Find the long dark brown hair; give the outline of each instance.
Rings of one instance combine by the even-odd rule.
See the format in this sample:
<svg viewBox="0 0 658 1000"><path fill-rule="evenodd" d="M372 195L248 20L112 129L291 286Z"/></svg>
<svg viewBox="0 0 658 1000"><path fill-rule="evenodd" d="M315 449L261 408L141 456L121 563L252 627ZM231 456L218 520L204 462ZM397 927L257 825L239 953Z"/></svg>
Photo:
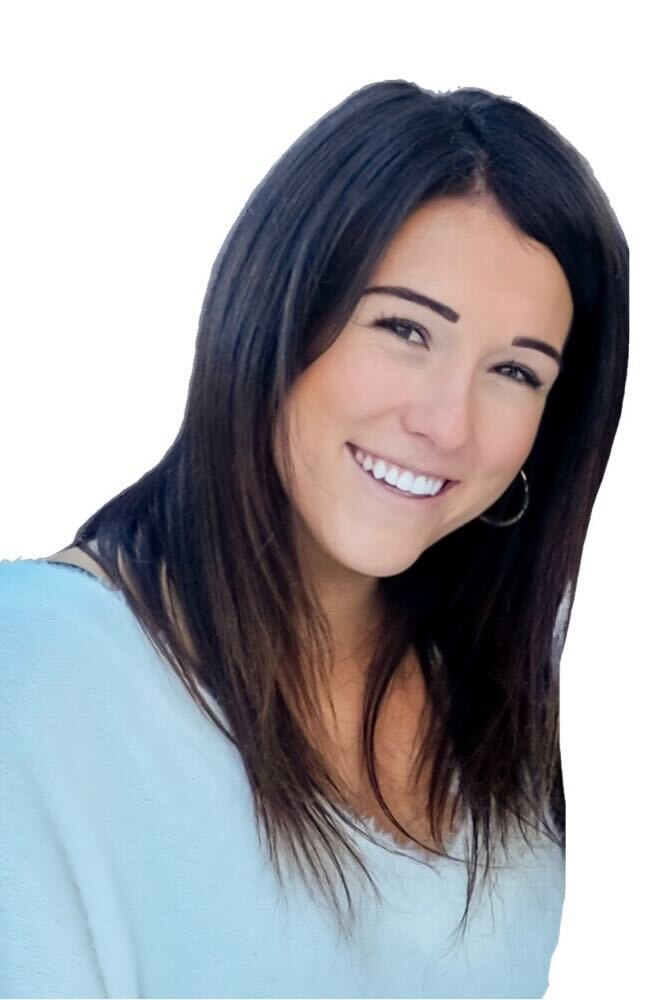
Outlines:
<svg viewBox="0 0 658 1000"><path fill-rule="evenodd" d="M438 93L395 79L362 87L319 120L284 153L252 194L218 252L203 303L185 412L176 439L156 466L104 505L79 528L72 542L93 556L122 591L148 637L174 668L197 703L239 750L254 797L258 825L281 883L283 860L322 891L340 915L354 916L346 862L377 888L350 832L353 817L331 766L307 736L318 720L316 681L326 679L333 651L329 623L303 579L295 544L291 505L274 465L272 432L296 377L327 348L347 323L386 248L408 216L430 198L488 195L516 227L554 253L567 278L575 307L560 374L551 391L525 470L530 487L530 506L520 521L500 530L476 518L433 545L406 571L378 582L387 613L369 666L363 716L363 747L374 792L392 821L412 840L382 799L373 758L373 735L379 707L409 647L418 655L428 694L430 721L419 764L430 768L427 814L438 845L449 804L464 816L470 834L463 930L479 872L485 884L494 847L514 836L542 832L565 848L564 800L559 744L559 663L591 512L606 467L621 413L628 354L628 250L623 232L586 159L546 121L511 99L472 87ZM521 498L502 496L491 514L503 518L516 512ZM284 442L285 469L293 468Z"/></svg>

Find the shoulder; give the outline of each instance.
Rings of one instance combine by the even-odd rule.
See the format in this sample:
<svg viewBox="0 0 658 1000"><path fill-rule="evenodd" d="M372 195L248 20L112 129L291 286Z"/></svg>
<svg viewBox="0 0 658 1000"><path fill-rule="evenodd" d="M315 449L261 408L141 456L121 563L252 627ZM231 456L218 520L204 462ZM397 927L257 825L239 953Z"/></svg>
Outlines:
<svg viewBox="0 0 658 1000"><path fill-rule="evenodd" d="M121 594L76 569L34 560L0 561L0 786L8 768L50 776L54 788L68 775L84 773L92 786L95 774L123 774L128 782L138 760L156 783L180 765L181 755L190 754L196 762L200 753L219 767L240 770L234 747L193 701L179 677L158 653ZM170 770L161 768L161 762L168 753L175 755Z"/></svg>
<svg viewBox="0 0 658 1000"><path fill-rule="evenodd" d="M130 618L123 598L96 579L69 566L59 566L40 560L0 560L0 726L11 717L12 724L49 722L58 714L62 721L94 699L111 697L113 688L119 688L127 672L126 661L134 660L141 634Z"/></svg>
<svg viewBox="0 0 658 1000"><path fill-rule="evenodd" d="M63 565L43 559L0 560L0 637L4 648L20 643L24 649L37 646L43 650L43 639L56 637L67 644L77 644L87 634L98 630L108 616L112 617L117 607L125 605L122 595L101 580L68 565Z"/></svg>
<svg viewBox="0 0 658 1000"><path fill-rule="evenodd" d="M48 729L56 727L63 733L67 726L80 733L87 728L126 731L130 726L140 732L156 727L159 716L167 723L211 730L207 738L214 739L217 731L200 711L171 665L166 662L130 608L123 592L72 566L57 564L43 560L0 560L0 741L5 723L30 735L42 726ZM208 694L207 698L216 710L218 704Z"/></svg>
<svg viewBox="0 0 658 1000"><path fill-rule="evenodd" d="M65 791L63 784L75 774L77 783L90 782L93 774L127 773L134 764L132 741L156 728L158 716L167 711L167 675L159 665L144 633L119 595L77 568L21 559L15 562L0 561L0 778L5 782L9 772L29 774L57 795Z"/></svg>

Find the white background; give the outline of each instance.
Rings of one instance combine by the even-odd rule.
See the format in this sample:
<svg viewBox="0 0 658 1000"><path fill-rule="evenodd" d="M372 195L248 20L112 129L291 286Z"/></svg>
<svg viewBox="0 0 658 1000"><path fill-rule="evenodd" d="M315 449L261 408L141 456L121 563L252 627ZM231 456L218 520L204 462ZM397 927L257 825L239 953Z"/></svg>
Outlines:
<svg viewBox="0 0 658 1000"><path fill-rule="evenodd" d="M0 433L1 437L0 558L43 557L69 544L79 523L157 462L174 438L182 418L202 297L217 249L256 183L302 131L355 89L379 79L404 78L438 91L475 85L512 97L546 118L587 157L620 220L632 250L633 284L631 360L624 412L589 531L562 668L563 752L568 810L567 890L561 935L551 968L549 999L647 996L651 991L655 931L655 761L654 728L656 515L651 481L656 455L656 322L650 322L641 274L649 269L647 217L653 212L655 160L647 148L654 128L651 34L631 3L609 9L586 4L309 3L113 3L2 3L0 7L0 76L2 144L0 199Z"/></svg>

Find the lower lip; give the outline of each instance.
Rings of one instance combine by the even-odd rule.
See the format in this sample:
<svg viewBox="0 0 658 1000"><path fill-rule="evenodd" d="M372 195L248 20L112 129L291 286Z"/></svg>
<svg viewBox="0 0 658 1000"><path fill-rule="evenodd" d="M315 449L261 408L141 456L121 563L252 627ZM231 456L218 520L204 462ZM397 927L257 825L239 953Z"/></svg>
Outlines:
<svg viewBox="0 0 658 1000"><path fill-rule="evenodd" d="M406 494L387 483L384 479L378 480L369 473L365 471L356 458L353 445L348 444L347 448L353 461L361 475L364 483L369 483L375 495L398 502L408 508L412 505L422 504L428 507L436 505L450 489L456 485L458 481L447 480L435 496L429 496Z"/></svg>

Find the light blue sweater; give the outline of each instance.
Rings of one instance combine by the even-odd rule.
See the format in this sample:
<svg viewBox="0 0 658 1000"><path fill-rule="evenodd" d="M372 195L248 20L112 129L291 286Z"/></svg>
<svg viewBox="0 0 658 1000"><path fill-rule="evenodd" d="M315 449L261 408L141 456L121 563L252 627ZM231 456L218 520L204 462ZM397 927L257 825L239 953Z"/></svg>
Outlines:
<svg viewBox="0 0 658 1000"><path fill-rule="evenodd" d="M383 905L354 882L363 910L352 940L340 939L328 907L291 876L286 896L281 896L258 836L249 787L238 751L195 705L184 686L143 633L122 594L81 569L37 560L0 560L0 996L5 997L234 997L254 998L379 997L543 997L551 959L558 937L564 889L562 855L547 839L498 872L496 889L475 903L465 943L451 946L448 937L462 915L466 869L455 861L420 865L411 852L399 857L359 833L355 835L386 899Z"/></svg>

